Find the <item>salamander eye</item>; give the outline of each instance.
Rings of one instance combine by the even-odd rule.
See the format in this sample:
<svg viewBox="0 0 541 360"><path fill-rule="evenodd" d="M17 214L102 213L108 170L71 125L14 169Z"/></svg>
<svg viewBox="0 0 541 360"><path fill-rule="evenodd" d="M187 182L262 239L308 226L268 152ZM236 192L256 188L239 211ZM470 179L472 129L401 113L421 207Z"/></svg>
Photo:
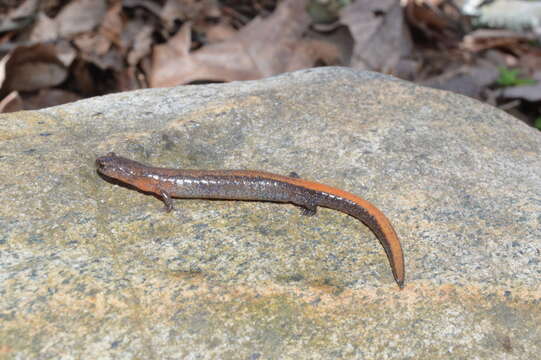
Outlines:
<svg viewBox="0 0 541 360"><path fill-rule="evenodd" d="M116 154L114 152L110 152L106 155L109 157L116 157Z"/></svg>

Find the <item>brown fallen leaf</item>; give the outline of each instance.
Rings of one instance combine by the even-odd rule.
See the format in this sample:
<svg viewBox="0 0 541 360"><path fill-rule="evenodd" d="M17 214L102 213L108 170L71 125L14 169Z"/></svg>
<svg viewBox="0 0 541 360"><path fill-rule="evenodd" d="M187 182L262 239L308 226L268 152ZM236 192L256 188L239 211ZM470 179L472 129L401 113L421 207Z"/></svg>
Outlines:
<svg viewBox="0 0 541 360"><path fill-rule="evenodd" d="M153 27L149 25L144 25L137 33L134 38L131 45L127 55L127 60L128 64L133 66L138 64L141 59L147 56L151 53L153 41L152 36L153 31Z"/></svg>
<svg viewBox="0 0 541 360"><path fill-rule="evenodd" d="M143 8L153 15L157 17L160 17L162 7L161 9L160 5L153 1L149 0L123 0L122 3L123 7L127 8L131 8L134 9L139 7Z"/></svg>
<svg viewBox="0 0 541 360"><path fill-rule="evenodd" d="M0 33L9 31L18 30L26 27L30 25L34 19L38 11L39 0L26 0L21 3L18 7L7 14L6 16L0 17Z"/></svg>
<svg viewBox="0 0 541 360"><path fill-rule="evenodd" d="M99 28L94 32L89 31L75 36L73 40L74 43L80 51L79 57L103 70L113 69L117 72L121 71L123 67L123 54L121 50L122 43L121 36L124 24L121 13L122 8L121 3L117 3L108 9Z"/></svg>
<svg viewBox="0 0 541 360"><path fill-rule="evenodd" d="M446 0L403 0L405 14L409 24L420 30L427 38L432 39L448 47L454 47L461 37L465 26L463 17L458 8Z"/></svg>
<svg viewBox="0 0 541 360"><path fill-rule="evenodd" d="M482 92L486 87L494 83L499 78L499 72L496 66L489 64L483 64L485 65L469 66L461 66L460 68L453 70L450 69L438 76L433 77L421 82L421 84L427 86L439 89L446 90L476 98L481 98Z"/></svg>
<svg viewBox="0 0 541 360"><path fill-rule="evenodd" d="M21 98L20 97L18 92L14 91L13 91L2 99L0 102L0 113L6 113L19 111L23 110L23 103Z"/></svg>
<svg viewBox="0 0 541 360"><path fill-rule="evenodd" d="M154 29L153 25L147 23L143 20L139 18L134 19L128 19L124 25L123 30L120 35L120 43L119 47L125 51L134 47L136 37L140 36L140 32L147 32L150 27L150 35ZM152 38L149 39L152 41Z"/></svg>
<svg viewBox="0 0 541 360"><path fill-rule="evenodd" d="M74 43L80 51L79 56L82 59L97 66L102 70L111 69L118 71L122 70L123 63L121 55L117 48L112 48L109 40L99 33L84 33L74 37Z"/></svg>
<svg viewBox="0 0 541 360"><path fill-rule="evenodd" d="M35 43L52 42L57 40L59 36L58 25L56 22L43 13L39 13L34 24L29 37L31 43Z"/></svg>
<svg viewBox="0 0 541 360"><path fill-rule="evenodd" d="M118 2L109 8L106 13L104 17L103 22L100 26L98 31L100 35L109 40L109 42L115 45L120 48L121 46L121 34L124 28L124 21L122 13L122 3Z"/></svg>
<svg viewBox="0 0 541 360"><path fill-rule="evenodd" d="M519 65L518 67L525 69L529 69L529 72L533 73L537 73L541 68L541 48L532 44L527 47L527 50L520 54Z"/></svg>
<svg viewBox="0 0 541 360"><path fill-rule="evenodd" d="M314 66L314 60L317 59L328 65L341 65L341 54L338 46L326 40L320 39L308 39L301 42L296 46L285 71L293 71Z"/></svg>
<svg viewBox="0 0 541 360"><path fill-rule="evenodd" d="M178 21L185 22L190 20L197 30L201 30L199 26L200 23L205 23L204 18L218 18L221 14L218 4L215 0L167 0L161 10L160 15L162 22L169 31L173 30L175 27L175 22Z"/></svg>
<svg viewBox="0 0 541 360"><path fill-rule="evenodd" d="M60 89L49 88L40 90L37 94L28 95L24 97L24 109L27 110L41 109L44 108L63 104L76 101L82 98L72 92Z"/></svg>
<svg viewBox="0 0 541 360"><path fill-rule="evenodd" d="M0 86L0 96L13 91L31 91L58 85L66 79L67 75L67 70L57 55L57 48L52 44L39 44L31 46L22 46L18 47L7 55L0 63L6 76Z"/></svg>
<svg viewBox="0 0 541 360"><path fill-rule="evenodd" d="M58 41L54 44L56 53L55 54L58 59L66 68L71 66L72 62L76 59L77 55L76 49L67 41Z"/></svg>
<svg viewBox="0 0 541 360"><path fill-rule="evenodd" d="M535 37L530 34L522 32L522 33L510 30L500 29L480 29L470 33L464 37L462 42L460 45L461 49L468 50L468 51L477 52L493 48L505 48L503 47L511 48L525 42L534 41Z"/></svg>
<svg viewBox="0 0 541 360"><path fill-rule="evenodd" d="M533 102L541 101L541 81L534 85L525 85L513 87L505 88L502 92L503 97L510 98L516 98L525 100Z"/></svg>
<svg viewBox="0 0 541 360"><path fill-rule="evenodd" d="M67 4L54 19L57 23L59 28L59 32L62 37L69 38L70 36L96 29L102 22L107 10L106 4L105 0L74 0Z"/></svg>
<svg viewBox="0 0 541 360"><path fill-rule="evenodd" d="M137 75L141 75L135 66L131 66L126 68L116 76L117 88L120 91L126 91L140 89L148 86L145 79Z"/></svg>
<svg viewBox="0 0 541 360"><path fill-rule="evenodd" d="M207 42L210 44L224 41L229 39L236 35L238 31L232 26L228 23L224 22L222 22L213 25L209 25L206 29L205 33Z"/></svg>
<svg viewBox="0 0 541 360"><path fill-rule="evenodd" d="M96 84L87 62L80 60L75 60L71 68L71 72L73 80L73 86L77 91L78 93L82 94L86 97L91 96L96 93Z"/></svg>
<svg viewBox="0 0 541 360"><path fill-rule="evenodd" d="M190 52L191 37L190 26L186 25L172 38L166 44L155 46L153 53L152 70L149 78L151 87L162 87L188 83L203 80L226 81L256 79L280 73L288 70L304 34L310 23L310 19L305 10L306 0L284 0L278 7L273 14L264 19L256 18L240 30L236 35L225 41L204 46L195 52Z"/></svg>
<svg viewBox="0 0 541 360"><path fill-rule="evenodd" d="M246 57L239 43L234 50L231 45L220 43L211 45L191 54L190 50L191 40L191 27L188 22L181 30L164 45L158 45L154 47L152 58L152 68L149 78L150 87L165 87L188 83L200 80L226 81L256 79L258 75L253 69L252 61Z"/></svg>
<svg viewBox="0 0 541 360"><path fill-rule="evenodd" d="M395 73L396 68L402 58L408 57L411 53L413 47L410 33L405 23L401 6L398 0L379 0L377 1L357 1L341 10L340 14L342 23L348 27L355 41L351 65L355 68L378 71L386 73Z"/></svg>

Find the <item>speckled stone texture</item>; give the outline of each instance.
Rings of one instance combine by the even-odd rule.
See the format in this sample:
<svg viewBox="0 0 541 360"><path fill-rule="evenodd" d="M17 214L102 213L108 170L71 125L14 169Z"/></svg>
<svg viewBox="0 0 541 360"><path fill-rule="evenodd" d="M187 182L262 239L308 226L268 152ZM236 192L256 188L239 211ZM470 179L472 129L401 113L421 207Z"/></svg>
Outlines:
<svg viewBox="0 0 541 360"><path fill-rule="evenodd" d="M147 90L111 95L44 110L0 115L0 358L5 359L132 359L336 359L536 359L541 351L541 133L498 110L463 96L420 87L381 75L338 68L304 70L260 81ZM320 209L315 217L304 217L294 205L235 201L175 200L176 211L167 214L158 198L104 181L95 171L94 158L110 151L156 166L195 168L259 169L284 174L294 171L306 178L343 188L372 202L391 218L404 247L407 274L406 287L401 292L394 281L384 251L373 234L358 220L336 211Z"/></svg>

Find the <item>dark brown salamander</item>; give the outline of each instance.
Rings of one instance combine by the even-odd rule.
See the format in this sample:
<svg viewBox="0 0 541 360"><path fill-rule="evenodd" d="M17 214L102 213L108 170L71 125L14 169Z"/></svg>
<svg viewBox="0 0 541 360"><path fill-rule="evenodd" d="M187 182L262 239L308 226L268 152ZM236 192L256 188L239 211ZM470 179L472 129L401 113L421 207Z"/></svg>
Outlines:
<svg viewBox="0 0 541 360"><path fill-rule="evenodd" d="M361 198L339 189L294 177L289 177L261 171L241 170L188 170L151 167L132 160L117 156L113 152L96 160L98 172L106 176L131 185L141 190L159 195L164 202L168 211L173 209L172 197L179 198L195 198L268 201L275 202L292 203L303 208L306 215L314 215L318 206L334 209L350 215L360 220L372 230L383 246L389 259L394 277L400 288L403 288L405 275L403 254L400 242L392 226L386 216L372 204Z"/></svg>

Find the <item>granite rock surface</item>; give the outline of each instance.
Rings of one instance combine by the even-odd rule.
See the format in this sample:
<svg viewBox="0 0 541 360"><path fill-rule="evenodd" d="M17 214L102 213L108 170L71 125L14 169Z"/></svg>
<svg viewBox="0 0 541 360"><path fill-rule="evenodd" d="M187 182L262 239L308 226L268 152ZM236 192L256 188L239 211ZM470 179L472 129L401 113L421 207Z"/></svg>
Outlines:
<svg viewBox="0 0 541 360"><path fill-rule="evenodd" d="M100 97L39 111L0 115L0 359L142 358L191 359L357 358L362 359L535 359L541 351L541 134L499 110L459 95L421 87L385 76L342 68L309 69L259 81L136 91ZM284 174L292 173L350 191L374 203L390 218L403 244L407 274L405 290L398 290L381 245L367 227L353 218L333 210L319 209L316 216L306 217L293 205L256 202L175 200L175 210L167 214L158 198L104 181L95 171L95 158L109 151L156 166L208 169L258 169Z"/></svg>

